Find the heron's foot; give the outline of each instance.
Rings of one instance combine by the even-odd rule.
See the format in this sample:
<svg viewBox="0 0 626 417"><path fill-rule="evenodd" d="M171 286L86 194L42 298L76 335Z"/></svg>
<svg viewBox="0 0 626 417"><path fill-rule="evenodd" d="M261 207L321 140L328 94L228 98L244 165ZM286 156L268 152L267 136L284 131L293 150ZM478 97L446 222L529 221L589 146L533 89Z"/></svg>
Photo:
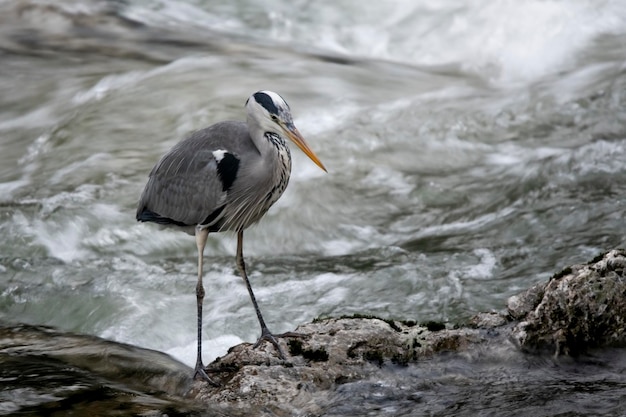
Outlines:
<svg viewBox="0 0 626 417"><path fill-rule="evenodd" d="M201 362L197 362L195 367L193 379L203 380L203 381L207 382L212 385L218 387L222 385L217 382L216 382L210 378L207 374L204 366Z"/></svg>
<svg viewBox="0 0 626 417"><path fill-rule="evenodd" d="M282 348L278 342L276 338L288 338L307 337L310 335L300 333L292 332L286 332L281 334L273 335L267 328L263 328L261 335L253 347L255 349L264 341L270 342L274 346L278 353L278 355L282 360L286 360L286 356Z"/></svg>
<svg viewBox="0 0 626 417"><path fill-rule="evenodd" d="M283 360L287 360L283 350L273 334L266 328L262 328L262 333L258 340L253 346L255 350L264 341L270 342L274 346L278 353L278 356Z"/></svg>

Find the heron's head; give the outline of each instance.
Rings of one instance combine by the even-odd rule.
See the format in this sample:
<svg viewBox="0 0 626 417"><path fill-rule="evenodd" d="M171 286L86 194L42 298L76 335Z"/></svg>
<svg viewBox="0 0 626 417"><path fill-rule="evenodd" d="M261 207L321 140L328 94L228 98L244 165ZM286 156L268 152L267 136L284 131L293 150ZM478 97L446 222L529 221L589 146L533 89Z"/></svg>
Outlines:
<svg viewBox="0 0 626 417"><path fill-rule="evenodd" d="M293 122L289 106L283 98L277 93L270 91L258 91L249 97L246 103L246 108L248 113L249 125L251 120L261 129L263 133L268 132L275 133L288 138L294 143L317 165L325 171L327 171L323 164L309 146L296 127Z"/></svg>

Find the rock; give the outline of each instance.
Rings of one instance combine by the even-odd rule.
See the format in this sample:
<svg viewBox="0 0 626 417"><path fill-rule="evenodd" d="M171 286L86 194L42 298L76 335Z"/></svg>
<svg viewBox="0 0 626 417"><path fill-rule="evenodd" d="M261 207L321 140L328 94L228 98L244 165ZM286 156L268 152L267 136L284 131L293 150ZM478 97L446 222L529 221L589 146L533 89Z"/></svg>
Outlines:
<svg viewBox="0 0 626 417"><path fill-rule="evenodd" d="M510 317L515 320L519 320L526 316L541 300L544 294L545 283L541 283L535 285L523 293L516 295L510 297L507 302L507 309Z"/></svg>
<svg viewBox="0 0 626 417"><path fill-rule="evenodd" d="M536 285L523 294L510 298L508 302L508 311L512 317L521 320L512 330L512 336L523 349L531 351L548 349L557 355L564 354L577 355L592 348L608 346L626 346L626 278L624 274L626 269L626 250L618 249L607 252L587 264L571 266L556 274L545 284Z"/></svg>
<svg viewBox="0 0 626 417"><path fill-rule="evenodd" d="M296 328L302 337L279 340L284 350L289 353L287 362L277 359L273 347L267 343L257 350L246 344L238 345L209 366L209 374L222 384L218 388L198 381L191 392L193 396L205 403L230 407L238 403L243 414L252 407L260 407L275 415L309 414L316 415L322 413L331 391L339 385L367 379L377 374L382 366L404 366L446 352L475 352L489 340L504 346L512 339L525 351L551 350L560 354L577 354L594 347L626 345L624 322L626 315L626 251L614 250L595 259L587 265L572 266L555 275L546 283L536 285L525 292L508 300L507 313L480 313L470 320L468 327L450 329L438 323L418 324L362 316L324 319Z"/></svg>
<svg viewBox="0 0 626 417"><path fill-rule="evenodd" d="M491 312L489 313L480 313L476 315L470 319L469 325L475 328L488 329L499 327L507 324L508 320L506 316L500 313L496 312Z"/></svg>
<svg viewBox="0 0 626 417"><path fill-rule="evenodd" d="M102 339L98 337L61 332L48 327L0 322L0 415L70 415L75 416L130 415L153 416L175 415L198 416L210 411L212 415L224 415L210 405L190 403L183 399L191 383L191 369L163 353Z"/></svg>
<svg viewBox="0 0 626 417"><path fill-rule="evenodd" d="M227 355L218 359L208 367L208 374L222 384L218 387L197 381L193 395L205 403L227 405L240 404L243 412L251 406L267 407L276 415L290 415L303 412L318 415L329 398L328 391L335 386L367 378L378 371L384 364L401 366L446 351L456 351L481 342L486 336L476 329L445 329L430 322L429 326L368 317L346 317L342 318L330 318L299 326L295 331L303 336L296 338L281 338L279 343L288 354L288 361L281 361L277 357L272 346L267 343L254 350L249 344L242 344L231 349ZM430 331L428 327L441 330Z"/></svg>

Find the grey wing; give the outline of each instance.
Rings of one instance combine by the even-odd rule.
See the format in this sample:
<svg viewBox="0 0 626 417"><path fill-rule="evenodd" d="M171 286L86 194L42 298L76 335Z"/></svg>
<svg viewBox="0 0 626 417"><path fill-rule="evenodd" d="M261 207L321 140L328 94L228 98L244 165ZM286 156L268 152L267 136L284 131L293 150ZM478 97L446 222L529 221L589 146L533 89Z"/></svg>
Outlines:
<svg viewBox="0 0 626 417"><path fill-rule="evenodd" d="M239 159L236 152L229 149L237 142L237 136L248 132L237 129L224 135L224 126L215 125L209 128L196 132L186 139L180 142L158 162L150 174L149 180L141 197L137 213L137 220L154 222L167 225L186 226L194 226L198 224L206 224L218 216L223 207L228 190L236 179L239 168Z"/></svg>

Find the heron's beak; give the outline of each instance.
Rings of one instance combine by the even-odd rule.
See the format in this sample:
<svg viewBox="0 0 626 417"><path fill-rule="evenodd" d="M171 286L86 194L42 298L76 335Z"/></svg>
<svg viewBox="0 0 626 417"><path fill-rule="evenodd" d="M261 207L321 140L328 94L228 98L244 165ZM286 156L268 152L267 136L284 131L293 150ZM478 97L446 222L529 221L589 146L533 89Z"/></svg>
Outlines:
<svg viewBox="0 0 626 417"><path fill-rule="evenodd" d="M308 145L296 127L292 124L284 126L285 132L291 141L293 141L313 162L323 170L326 172L328 171L313 151Z"/></svg>

